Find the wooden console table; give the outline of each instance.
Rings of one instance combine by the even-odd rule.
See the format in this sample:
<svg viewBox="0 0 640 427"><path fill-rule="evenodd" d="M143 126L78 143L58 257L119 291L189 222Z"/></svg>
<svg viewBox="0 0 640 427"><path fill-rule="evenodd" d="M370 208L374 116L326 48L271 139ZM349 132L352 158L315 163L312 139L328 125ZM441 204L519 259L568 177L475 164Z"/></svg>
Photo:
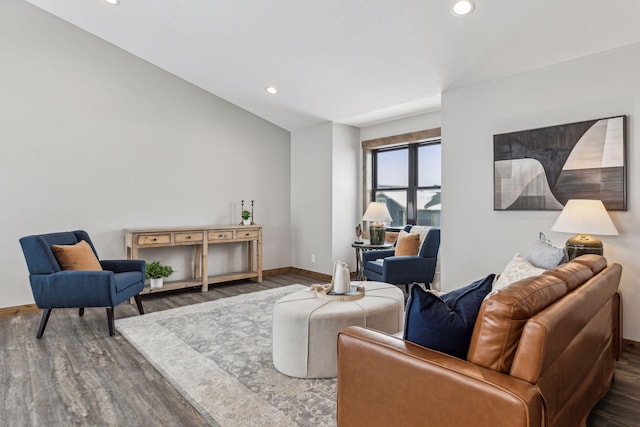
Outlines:
<svg viewBox="0 0 640 427"><path fill-rule="evenodd" d="M140 294L146 294L196 286L200 286L203 292L207 292L209 284L252 278L256 278L258 282L262 282L262 226L256 225L218 226L214 225L198 227L144 228L125 229L125 243L127 259L138 259L138 249L186 246L193 246L194 250L193 261L194 268L192 277L177 281L166 281L161 288L151 288L148 284ZM248 266L247 271L208 276L208 248L210 244L238 243L246 241L247 245Z"/></svg>

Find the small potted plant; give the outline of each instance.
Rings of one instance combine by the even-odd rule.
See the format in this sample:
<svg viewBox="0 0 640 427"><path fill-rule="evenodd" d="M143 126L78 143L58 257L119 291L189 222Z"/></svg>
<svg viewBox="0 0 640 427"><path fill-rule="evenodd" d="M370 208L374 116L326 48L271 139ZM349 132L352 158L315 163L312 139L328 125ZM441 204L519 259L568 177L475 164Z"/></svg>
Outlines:
<svg viewBox="0 0 640 427"><path fill-rule="evenodd" d="M251 216L251 212L247 210L243 210L241 214L241 216L243 220L243 224L246 225L250 225L251 221L250 220Z"/></svg>
<svg viewBox="0 0 640 427"><path fill-rule="evenodd" d="M174 272L171 266L166 265L162 265L159 261L156 261L146 264L146 270L145 275L147 279L150 279L151 288L158 288L163 286L163 278L168 277Z"/></svg>

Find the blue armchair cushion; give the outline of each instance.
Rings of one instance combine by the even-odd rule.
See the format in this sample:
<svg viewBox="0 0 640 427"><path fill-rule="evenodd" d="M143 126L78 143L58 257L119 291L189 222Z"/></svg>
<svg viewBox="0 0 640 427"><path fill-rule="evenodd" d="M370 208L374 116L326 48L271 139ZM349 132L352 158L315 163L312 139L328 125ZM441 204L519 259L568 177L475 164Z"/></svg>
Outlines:
<svg viewBox="0 0 640 427"><path fill-rule="evenodd" d="M89 244L86 241L82 240L77 243L72 245L52 245L52 250L62 270L76 270L97 271L101 271L102 267Z"/></svg>
<svg viewBox="0 0 640 427"><path fill-rule="evenodd" d="M392 249L387 249L367 251L362 252L362 256L363 264L365 264L370 261L376 261L377 259L381 259L393 256L395 255L395 249L391 248Z"/></svg>
<svg viewBox="0 0 640 427"><path fill-rule="evenodd" d="M125 290L140 283L140 282L144 283L144 276L140 272L136 271L129 272L115 273L115 289L116 293L120 293Z"/></svg>
<svg viewBox="0 0 640 427"><path fill-rule="evenodd" d="M404 339L428 348L446 353L461 359L466 359L475 322L483 300L491 290L495 275L492 274L469 285L440 296L424 290L419 286L413 286L410 292L405 315Z"/></svg>
<svg viewBox="0 0 640 427"><path fill-rule="evenodd" d="M369 261L367 264L367 269L380 275L384 274L383 273L383 261L381 260L379 261Z"/></svg>

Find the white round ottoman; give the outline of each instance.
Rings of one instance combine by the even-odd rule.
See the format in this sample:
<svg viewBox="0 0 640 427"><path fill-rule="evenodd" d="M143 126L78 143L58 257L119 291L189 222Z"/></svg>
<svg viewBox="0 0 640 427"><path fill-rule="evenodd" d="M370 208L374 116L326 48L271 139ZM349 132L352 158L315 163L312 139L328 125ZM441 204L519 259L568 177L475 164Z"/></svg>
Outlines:
<svg viewBox="0 0 640 427"><path fill-rule="evenodd" d="M351 301L326 300L316 297L313 290L302 290L286 296L277 301L273 310L273 363L277 370L289 376L301 378L324 378L337 376L337 336L339 331L348 326L361 326L393 334L403 330L404 314L404 293L397 287L383 282L351 282L351 284L365 287L365 297Z"/></svg>

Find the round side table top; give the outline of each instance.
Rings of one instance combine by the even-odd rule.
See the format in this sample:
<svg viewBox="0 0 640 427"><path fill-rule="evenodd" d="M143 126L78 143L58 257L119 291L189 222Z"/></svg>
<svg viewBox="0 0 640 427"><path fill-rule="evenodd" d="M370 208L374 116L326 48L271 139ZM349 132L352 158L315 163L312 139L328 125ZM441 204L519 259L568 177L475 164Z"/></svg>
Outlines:
<svg viewBox="0 0 640 427"><path fill-rule="evenodd" d="M354 248L367 249L388 249L393 247L393 245L389 243L387 243L380 245L373 245L368 242L364 241L361 243L352 242L352 247Z"/></svg>

